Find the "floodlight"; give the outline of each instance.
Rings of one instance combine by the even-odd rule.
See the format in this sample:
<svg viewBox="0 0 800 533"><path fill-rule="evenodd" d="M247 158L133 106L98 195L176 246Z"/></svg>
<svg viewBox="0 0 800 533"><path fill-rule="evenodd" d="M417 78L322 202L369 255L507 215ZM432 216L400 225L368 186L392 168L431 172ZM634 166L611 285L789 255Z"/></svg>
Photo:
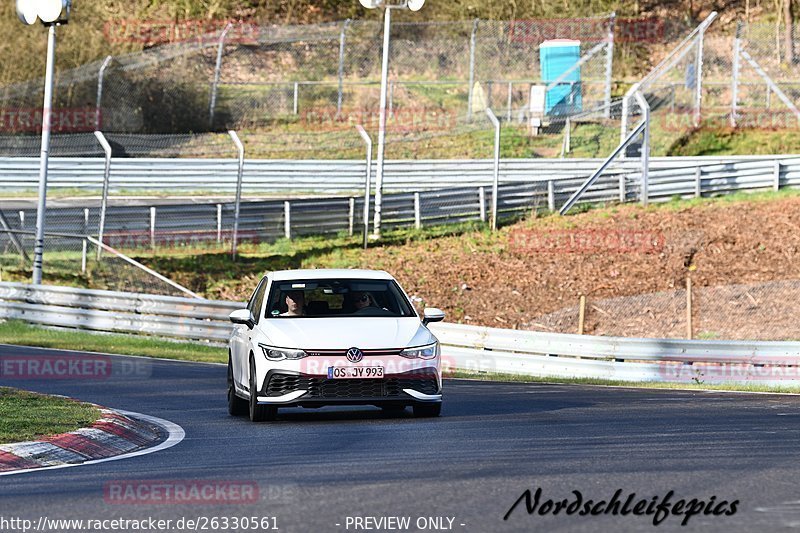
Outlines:
<svg viewBox="0 0 800 533"><path fill-rule="evenodd" d="M34 0L17 0L16 5L16 9L17 15L22 22L27 25L34 25L37 19L37 7Z"/></svg>
<svg viewBox="0 0 800 533"><path fill-rule="evenodd" d="M408 0L407 5L408 9L415 12L420 10L424 4L425 0Z"/></svg>
<svg viewBox="0 0 800 533"><path fill-rule="evenodd" d="M25 25L32 25L36 22L37 18L44 24L50 24L58 22L65 23L69 17L71 4L71 0L16 0L16 10L19 18Z"/></svg>
<svg viewBox="0 0 800 533"><path fill-rule="evenodd" d="M369 9L373 9L377 8L381 4L381 0L359 0L359 2L364 8Z"/></svg>

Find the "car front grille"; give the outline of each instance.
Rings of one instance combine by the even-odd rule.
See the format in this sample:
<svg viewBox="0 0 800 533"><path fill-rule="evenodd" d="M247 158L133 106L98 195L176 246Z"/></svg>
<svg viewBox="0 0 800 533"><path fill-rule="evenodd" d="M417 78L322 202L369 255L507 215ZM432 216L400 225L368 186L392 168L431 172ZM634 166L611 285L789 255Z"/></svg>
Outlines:
<svg viewBox="0 0 800 533"><path fill-rule="evenodd" d="M277 372L271 374L264 391L266 396L277 397L299 390L304 390L308 392L302 399L351 399L384 397L388 398L401 396L403 389L411 389L426 394L437 394L439 389L435 371L424 369L381 379L331 379L295 374Z"/></svg>

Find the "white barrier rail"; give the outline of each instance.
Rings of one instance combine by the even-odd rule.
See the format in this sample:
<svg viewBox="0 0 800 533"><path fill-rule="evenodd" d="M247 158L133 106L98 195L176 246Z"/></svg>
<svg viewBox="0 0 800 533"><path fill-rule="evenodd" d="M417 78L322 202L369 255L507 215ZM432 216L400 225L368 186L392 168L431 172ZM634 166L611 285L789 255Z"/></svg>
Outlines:
<svg viewBox="0 0 800 533"><path fill-rule="evenodd" d="M441 323L430 325L442 344L443 366L449 369L485 373L503 373L542 377L590 378L626 381L690 382L701 383L756 383L765 385L800 386L800 342L654 339L607 337L546 333ZM61 287L2 282L0 286L0 319L16 319L35 324L120 333L142 333L179 339L226 342L232 329L226 316L233 310L244 307L242 303Z"/></svg>

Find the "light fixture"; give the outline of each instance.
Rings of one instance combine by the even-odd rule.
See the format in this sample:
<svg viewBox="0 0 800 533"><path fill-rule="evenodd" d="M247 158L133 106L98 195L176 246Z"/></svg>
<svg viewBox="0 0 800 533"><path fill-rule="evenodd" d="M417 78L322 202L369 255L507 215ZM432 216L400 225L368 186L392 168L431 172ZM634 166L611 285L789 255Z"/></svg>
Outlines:
<svg viewBox="0 0 800 533"><path fill-rule="evenodd" d="M19 18L25 25L34 25L38 17L44 25L55 24L62 24L66 23L69 17L71 5L71 0L16 0L16 11Z"/></svg>
<svg viewBox="0 0 800 533"><path fill-rule="evenodd" d="M418 11L423 7L425 0L408 0L407 5L408 9L414 12Z"/></svg>

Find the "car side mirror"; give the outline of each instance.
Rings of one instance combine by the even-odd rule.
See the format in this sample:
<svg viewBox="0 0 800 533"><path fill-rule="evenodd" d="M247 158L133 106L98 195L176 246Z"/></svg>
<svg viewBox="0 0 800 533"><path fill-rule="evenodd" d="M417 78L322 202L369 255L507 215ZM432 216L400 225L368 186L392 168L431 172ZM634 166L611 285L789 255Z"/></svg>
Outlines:
<svg viewBox="0 0 800 533"><path fill-rule="evenodd" d="M238 309L229 314L229 320L235 324L239 324L246 325L249 329L253 328L255 324L255 320L250 310L248 309Z"/></svg>
<svg viewBox="0 0 800 533"><path fill-rule="evenodd" d="M422 322L424 326L430 323L443 321L445 317L445 312L437 308L425 308L423 312L423 318Z"/></svg>

